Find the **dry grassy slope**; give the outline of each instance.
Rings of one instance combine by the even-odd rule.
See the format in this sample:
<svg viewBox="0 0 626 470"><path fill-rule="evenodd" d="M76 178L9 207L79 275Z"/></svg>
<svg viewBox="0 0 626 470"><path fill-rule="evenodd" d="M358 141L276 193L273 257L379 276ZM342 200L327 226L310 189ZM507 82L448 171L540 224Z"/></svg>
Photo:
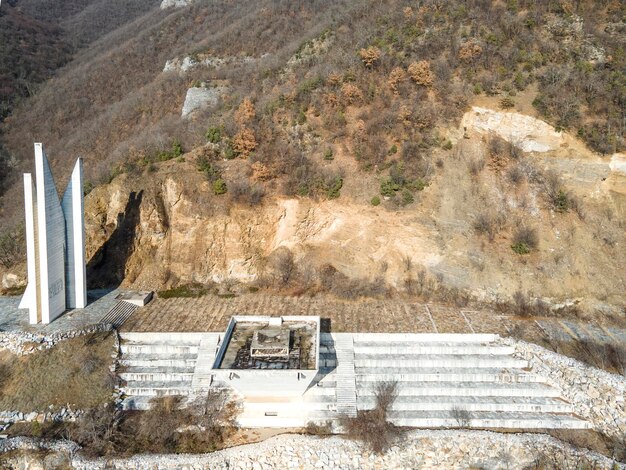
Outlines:
<svg viewBox="0 0 626 470"><path fill-rule="evenodd" d="M98 187L87 197L88 260L115 230L119 213L124 213L130 191L142 192L136 233L117 233L112 253L124 252L119 240L131 240L130 257L119 277L128 286L156 288L177 283L234 280L249 282L264 272L266 257L279 247L288 247L295 255L298 266L330 264L351 278L372 278L382 275L390 285L402 290L408 277L416 278L423 268L444 285L470 290L476 297L493 300L510 296L519 289L558 301L575 298L620 305L625 299L624 205L625 176L610 172L608 159L600 159L569 135L553 133L545 124L527 116L493 112L486 125L472 110L462 120L468 138L463 138L463 128L447 130L455 144L451 152L440 151L443 163L419 201L398 212L370 205L358 182L376 177L352 172L346 175L346 189L339 200L318 202L308 199L267 199L261 207L253 208L236 205L227 208L226 196L214 197L202 174L195 169L194 153L186 155L186 162L166 162L147 178L119 177L109 185ZM566 185L582 203L585 213L584 221L572 211L561 215L549 210L536 188L527 183L515 187L488 165L475 177L468 170L469 161L485 157L485 125L506 139L514 132L523 136L526 145L532 146L536 140L552 148L547 152L526 154L540 168L557 168L565 177ZM537 228L540 237L539 250L522 257L510 249L513 229L521 223ZM472 226L477 215L486 210L497 210L508 219L493 241L476 234ZM225 163L224 174L227 180L240 172L243 161L235 160ZM104 261L94 273L100 273L108 265ZM539 136L536 129L548 131Z"/></svg>

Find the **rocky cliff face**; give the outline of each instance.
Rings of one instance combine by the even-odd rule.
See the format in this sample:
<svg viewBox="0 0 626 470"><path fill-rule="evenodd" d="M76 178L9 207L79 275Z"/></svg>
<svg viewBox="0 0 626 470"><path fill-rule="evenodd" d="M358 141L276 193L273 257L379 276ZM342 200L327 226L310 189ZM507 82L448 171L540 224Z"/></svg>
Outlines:
<svg viewBox="0 0 626 470"><path fill-rule="evenodd" d="M281 247L290 249L299 261L319 266L330 262L338 269L351 276L372 277L384 270L390 283L400 286L402 278L402 258L408 255L419 258L425 266L437 264L440 255L437 246L430 240L424 227L411 223L414 216L400 213L396 220L389 222L384 211L353 204L333 201L317 202L306 199L273 199L256 208L233 205L226 213L217 198L208 196L208 185L192 167L182 171L178 165L159 172L147 186L123 176L106 187L96 189L89 197L86 206L90 268L101 280L112 281L107 278L109 271L126 285L153 287L179 282L201 282L233 280L247 282L255 280L263 271L266 258ZM206 193L206 199L186 189L196 186Z"/></svg>
<svg viewBox="0 0 626 470"><path fill-rule="evenodd" d="M624 220L624 180L619 155L607 160L592 154L570 136L556 132L546 124L528 116L477 109L467 113L457 134L456 149L447 156L441 173L435 177L416 205L397 211L372 206L354 191L330 202L301 199L267 198L261 206L253 207L227 203L228 195L214 196L206 179L196 168L192 155L184 162L166 162L155 172L140 177L124 175L93 191L86 200L89 274L95 284L120 283L126 286L156 288L190 282L254 281L268 271L268 260L276 250L290 250L299 269L318 269L329 264L349 278L383 281L402 291L409 283L425 276L442 286L464 290L478 298L492 301L511 296L517 289L555 300L589 298L613 304L624 301ZM485 135L494 132L506 140L521 142L528 158L540 169L556 169L562 174L567 188L580 200L587 214L583 218L571 211L562 215L546 208L536 187L508 187L488 170L478 179L468 175L466 162L485 151ZM537 228L541 244L537 253L521 256L511 252L511 232L521 223ZM478 213L497 206L505 228L490 241L476 235L474 227ZM244 163L233 161L224 164L234 166Z"/></svg>

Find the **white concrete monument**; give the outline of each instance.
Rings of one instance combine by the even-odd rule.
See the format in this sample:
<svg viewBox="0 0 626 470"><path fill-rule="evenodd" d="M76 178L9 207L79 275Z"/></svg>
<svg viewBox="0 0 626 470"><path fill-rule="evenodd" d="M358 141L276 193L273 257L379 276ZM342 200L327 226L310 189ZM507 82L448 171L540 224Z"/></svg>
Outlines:
<svg viewBox="0 0 626 470"><path fill-rule="evenodd" d="M24 174L25 212L26 217L25 228L27 247L27 262L28 284L19 307L29 309L29 319L31 324L42 323L47 324L60 316L69 308L83 308L87 305L84 224L82 159L78 158L62 200L60 200L45 151L41 143L35 143L35 189L33 189L32 175L28 173Z"/></svg>

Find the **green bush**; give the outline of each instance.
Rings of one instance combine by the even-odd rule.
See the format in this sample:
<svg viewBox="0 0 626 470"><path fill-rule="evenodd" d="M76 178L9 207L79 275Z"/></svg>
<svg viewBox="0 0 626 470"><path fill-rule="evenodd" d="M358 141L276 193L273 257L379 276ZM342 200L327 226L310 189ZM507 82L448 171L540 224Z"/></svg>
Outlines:
<svg viewBox="0 0 626 470"><path fill-rule="evenodd" d="M377 206L380 205L381 202L380 197L376 196L372 197L371 201L370 201L373 206Z"/></svg>
<svg viewBox="0 0 626 470"><path fill-rule="evenodd" d="M453 146L452 142L448 139L443 145L442 148L445 150L451 150Z"/></svg>
<svg viewBox="0 0 626 470"><path fill-rule="evenodd" d="M516 253L520 255L528 254L534 249L536 249L539 243L539 237L536 229L523 226L519 226L515 231L513 237L513 243L510 248Z"/></svg>
<svg viewBox="0 0 626 470"><path fill-rule="evenodd" d="M397 153L398 149L396 145L394 143L389 150L388 153L388 155L392 155Z"/></svg>
<svg viewBox="0 0 626 470"><path fill-rule="evenodd" d="M511 245L512 250L516 253L520 255L529 254L531 250L527 243L522 242L518 242Z"/></svg>
<svg viewBox="0 0 626 470"><path fill-rule="evenodd" d="M221 173L220 170L209 161L206 156L200 156L197 161L197 167L198 171L200 171L204 173L208 180L213 181L219 178Z"/></svg>
<svg viewBox="0 0 626 470"><path fill-rule="evenodd" d="M302 109L300 109L297 116L296 122L298 125L302 125L306 123L307 118L304 110Z"/></svg>
<svg viewBox="0 0 626 470"><path fill-rule="evenodd" d="M568 211L570 207L570 202L567 194L562 190L560 190L553 200L554 209L559 213L563 213Z"/></svg>
<svg viewBox="0 0 626 470"><path fill-rule="evenodd" d="M213 183L213 190L215 195L221 195L226 193L227 191L227 187L226 182L221 178L217 178Z"/></svg>
<svg viewBox="0 0 626 470"><path fill-rule="evenodd" d="M181 156L184 152L181 142L177 139L174 139L171 144L171 147L169 151L162 151L157 154L156 160L161 161L167 161Z"/></svg>
<svg viewBox="0 0 626 470"><path fill-rule="evenodd" d="M212 126L207 130L206 135L207 140L211 143L216 144L220 143L222 139L221 131L220 127Z"/></svg>
<svg viewBox="0 0 626 470"><path fill-rule="evenodd" d="M380 187L380 191L381 195L388 197L393 197L397 191L399 191L401 188L400 184L396 183L391 179L389 178L382 181Z"/></svg>
<svg viewBox="0 0 626 470"><path fill-rule="evenodd" d="M402 189L401 196L402 197L401 204L404 206L410 204L414 202L414 197L410 190L406 189Z"/></svg>
<svg viewBox="0 0 626 470"><path fill-rule="evenodd" d="M177 139L175 139L172 143L172 153L173 157L178 157L182 155L184 153L181 142Z"/></svg>
<svg viewBox="0 0 626 470"><path fill-rule="evenodd" d="M326 195L328 199L337 199L340 195L340 191L343 185L343 179L337 175L331 183L326 185Z"/></svg>
<svg viewBox="0 0 626 470"><path fill-rule="evenodd" d="M418 178L408 184L407 188L413 191L420 191L424 190L427 185L427 183L423 180L420 178Z"/></svg>
<svg viewBox="0 0 626 470"><path fill-rule="evenodd" d="M237 156L232 146L229 143L224 150L224 158L228 160L232 160L233 159Z"/></svg>
<svg viewBox="0 0 626 470"><path fill-rule="evenodd" d="M86 181L84 185L83 192L84 194L82 195L87 196L94 188L94 184L90 181Z"/></svg>
<svg viewBox="0 0 626 470"><path fill-rule="evenodd" d="M324 153L324 160L331 161L334 159L333 150L330 148L328 148Z"/></svg>

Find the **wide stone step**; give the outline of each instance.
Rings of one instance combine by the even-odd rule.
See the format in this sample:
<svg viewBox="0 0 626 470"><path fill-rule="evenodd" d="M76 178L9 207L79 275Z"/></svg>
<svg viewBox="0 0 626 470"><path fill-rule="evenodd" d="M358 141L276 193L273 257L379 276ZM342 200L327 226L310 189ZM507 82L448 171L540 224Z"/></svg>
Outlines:
<svg viewBox="0 0 626 470"><path fill-rule="evenodd" d="M157 354L168 355L173 354L177 355L186 354L197 354L198 350L198 345L184 345L169 343L154 344L122 343L120 345L120 349L123 354Z"/></svg>
<svg viewBox="0 0 626 470"><path fill-rule="evenodd" d="M389 355L470 355L510 355L515 352L515 348L511 346L489 345L482 344L444 343L416 343L406 342L383 344L376 342L355 343L354 350L356 355L376 355L380 354Z"/></svg>
<svg viewBox="0 0 626 470"><path fill-rule="evenodd" d="M381 368L394 367L426 367L457 368L518 368L520 369L528 367L528 362L521 359L517 359L507 355L424 355L382 354L373 355L363 354L359 354L355 356L354 364L356 368L375 367Z"/></svg>
<svg viewBox="0 0 626 470"><path fill-rule="evenodd" d="M547 413L572 413L572 406L560 399L547 397L538 397L534 398L524 397L476 397L442 396L430 397L426 396L418 397L402 396L396 398L391 409L395 411L451 411L458 409L470 411L501 412L524 412ZM373 409L377 402L374 396L360 397L357 404L360 410Z"/></svg>
<svg viewBox="0 0 626 470"><path fill-rule="evenodd" d="M164 368L144 367L138 368L128 368L128 369L118 373L118 376L125 381L149 381L153 382L158 381L160 382L165 381L184 381L191 380L193 376L194 370L192 367L168 367Z"/></svg>
<svg viewBox="0 0 626 470"><path fill-rule="evenodd" d="M119 365L130 367L148 367L157 368L180 367L194 367L197 359L196 354L186 354L171 356L165 356L157 354L139 354L135 355L129 355L123 356L119 361Z"/></svg>
<svg viewBox="0 0 626 470"><path fill-rule="evenodd" d="M546 382L545 378L515 369L489 368L479 368L472 370L465 368L443 368L421 367L392 367L388 368L372 367L361 367L356 370L357 379L363 382L380 382L393 381L402 382L406 381L441 382L496 382L513 383Z"/></svg>
<svg viewBox="0 0 626 470"><path fill-rule="evenodd" d="M150 382L148 381L131 381L118 388L126 395L145 396L178 395L187 395L191 390L191 377L189 380L179 381Z"/></svg>
<svg viewBox="0 0 626 470"><path fill-rule="evenodd" d="M120 332L120 338L122 343L128 343L130 342L140 344L154 344L163 343L183 345L198 345L202 339L215 333L200 333L178 332Z"/></svg>
<svg viewBox="0 0 626 470"><path fill-rule="evenodd" d="M355 343L382 343L384 344L402 342L427 343L457 343L466 344L471 343L486 344L494 342L498 339L498 335L494 334L467 334L445 333L395 333L391 334L369 333L355 333L351 335ZM322 340L326 339L322 333ZM334 336L339 336L339 333Z"/></svg>
<svg viewBox="0 0 626 470"><path fill-rule="evenodd" d="M560 394L558 390L545 384L537 383L514 384L500 383L448 382L398 382L398 396L460 396L501 397L558 397ZM376 386L370 382L358 382L357 384L357 395L360 397L373 396L376 392Z"/></svg>
<svg viewBox="0 0 626 470"><path fill-rule="evenodd" d="M460 416L454 412L444 411L390 411L387 418L396 425L401 426L426 428L453 427L463 428L467 427L476 428L525 429L587 429L591 427L589 423L570 415L565 415L545 413L521 413L510 412L506 413L488 412L470 412L467 420L464 415Z"/></svg>
<svg viewBox="0 0 626 470"><path fill-rule="evenodd" d="M290 413L296 417L304 411L334 411L336 407L334 400L304 400L306 401L294 402L278 402L274 401L260 402L253 402L245 401L243 405L243 413L245 414L270 412L286 413Z"/></svg>

